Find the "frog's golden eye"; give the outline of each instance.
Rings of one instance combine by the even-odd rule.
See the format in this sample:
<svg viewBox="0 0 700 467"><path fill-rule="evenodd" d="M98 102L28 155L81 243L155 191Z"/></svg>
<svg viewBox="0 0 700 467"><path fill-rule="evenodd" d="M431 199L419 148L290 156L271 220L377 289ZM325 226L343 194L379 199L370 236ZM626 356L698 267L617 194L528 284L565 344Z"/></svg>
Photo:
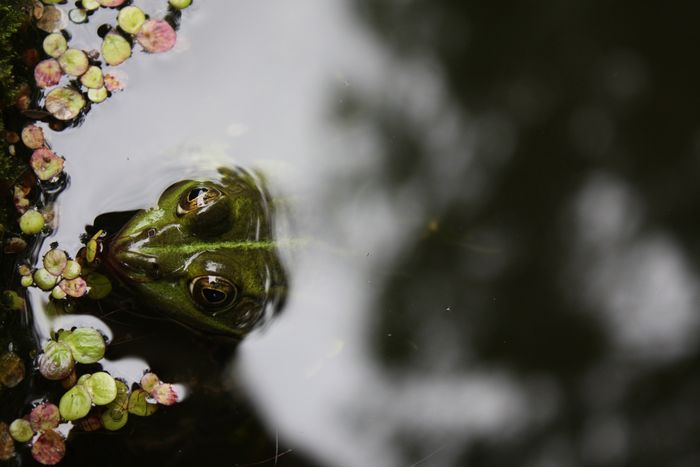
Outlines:
<svg viewBox="0 0 700 467"><path fill-rule="evenodd" d="M203 308L215 315L219 312L224 311L235 302L237 295L237 288L231 281L219 276L200 276L193 279L190 283L190 293L194 301Z"/></svg>
<svg viewBox="0 0 700 467"><path fill-rule="evenodd" d="M177 215L181 216L188 213L209 205L221 197L221 192L213 188L204 186L197 186L184 193L180 198L177 208Z"/></svg>

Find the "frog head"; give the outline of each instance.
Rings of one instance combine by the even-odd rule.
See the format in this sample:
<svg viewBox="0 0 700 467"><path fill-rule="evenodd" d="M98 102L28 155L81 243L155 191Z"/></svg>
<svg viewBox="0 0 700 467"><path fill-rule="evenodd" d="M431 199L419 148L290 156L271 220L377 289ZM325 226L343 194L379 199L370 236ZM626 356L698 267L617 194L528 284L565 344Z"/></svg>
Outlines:
<svg viewBox="0 0 700 467"><path fill-rule="evenodd" d="M243 337L267 314L272 313L284 296L286 280L273 237L273 215L268 196L258 177L241 169L220 171L222 180L185 180L175 183L163 192L155 207L137 212L108 243L106 257L107 265L137 297L167 316L192 327L211 332Z"/></svg>

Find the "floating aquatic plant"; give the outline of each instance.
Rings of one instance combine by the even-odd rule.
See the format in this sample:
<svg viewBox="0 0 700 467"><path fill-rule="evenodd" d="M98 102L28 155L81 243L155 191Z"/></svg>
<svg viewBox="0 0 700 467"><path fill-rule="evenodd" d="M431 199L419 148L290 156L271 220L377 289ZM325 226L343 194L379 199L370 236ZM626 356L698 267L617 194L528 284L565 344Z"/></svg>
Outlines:
<svg viewBox="0 0 700 467"><path fill-rule="evenodd" d="M51 57L56 58L60 57L67 49L67 42L64 36L60 33L51 33L44 38L43 43L43 49L45 53Z"/></svg>
<svg viewBox="0 0 700 467"><path fill-rule="evenodd" d="M65 267L63 271L63 275L64 279L70 279L68 280L74 279L80 276L82 268L78 262L73 260L68 260Z"/></svg>
<svg viewBox="0 0 700 467"><path fill-rule="evenodd" d="M117 7L121 5L126 1L124 0L97 0L100 5L104 7Z"/></svg>
<svg viewBox="0 0 700 467"><path fill-rule="evenodd" d="M82 5L85 10L89 11L93 11L100 7L99 1L95 0L81 0Z"/></svg>
<svg viewBox="0 0 700 467"><path fill-rule="evenodd" d="M68 48L58 59L61 67L66 74L73 76L80 76L86 72L89 66L88 58L84 51L73 48Z"/></svg>
<svg viewBox="0 0 700 467"><path fill-rule="evenodd" d="M119 34L115 32L110 32L104 38L101 49L102 54L107 64L114 66L116 66L122 63L131 56L131 46L127 40Z"/></svg>
<svg viewBox="0 0 700 467"><path fill-rule="evenodd" d="M84 383L91 397L92 401L95 405L106 405L112 402L117 397L117 387L114 378L105 372L96 372L86 379Z"/></svg>
<svg viewBox="0 0 700 467"><path fill-rule="evenodd" d="M74 8L69 11L69 19L74 23L78 24L87 22L87 13L85 9L79 8Z"/></svg>
<svg viewBox="0 0 700 467"><path fill-rule="evenodd" d="M68 261L68 258L66 252L55 248L50 250L44 255L43 260L43 264L46 269L52 274L57 276L61 274L65 268Z"/></svg>
<svg viewBox="0 0 700 467"><path fill-rule="evenodd" d="M58 277L54 275L49 272L44 268L39 268L34 272L33 276L34 282L39 288L43 290L48 291L54 288L58 281Z"/></svg>
<svg viewBox="0 0 700 467"><path fill-rule="evenodd" d="M80 78L81 83L86 87L90 89L97 89L103 87L104 82L103 75L101 68L93 65L88 68L87 70Z"/></svg>
<svg viewBox="0 0 700 467"><path fill-rule="evenodd" d="M112 291L112 285L109 279L105 275L95 272L91 272L84 277L88 287L88 297L95 300L99 300L105 298Z"/></svg>
<svg viewBox="0 0 700 467"><path fill-rule="evenodd" d="M89 89L87 93L89 100L94 103L100 103L104 101L108 97L108 93L106 87L102 87L95 89Z"/></svg>
<svg viewBox="0 0 700 467"><path fill-rule="evenodd" d="M43 215L39 212L35 210L28 210L21 216L19 220L19 224L21 231L25 234L29 235L33 235L39 233L44 228L45 222Z"/></svg>
<svg viewBox="0 0 700 467"><path fill-rule="evenodd" d="M157 385L161 383L159 377L154 373L151 372L144 374L140 381L140 385L146 392L150 393Z"/></svg>
<svg viewBox="0 0 700 467"><path fill-rule="evenodd" d="M79 92L69 87L65 87L52 90L47 96L45 104L46 108L53 116L59 120L71 120L78 116L86 104L85 100Z"/></svg>
<svg viewBox="0 0 700 467"><path fill-rule="evenodd" d="M21 137L23 144L27 147L31 149L36 149L40 148L44 146L45 142L44 136L42 128L31 124L24 127L21 133Z"/></svg>
<svg viewBox="0 0 700 467"><path fill-rule="evenodd" d="M169 0L169 4L175 8L178 9L184 9L191 5L192 1L193 0Z"/></svg>
<svg viewBox="0 0 700 467"><path fill-rule="evenodd" d="M147 52L156 53L164 52L169 50L175 45L176 39L176 32L168 22L164 20L148 20L143 25L136 36L138 42Z"/></svg>
<svg viewBox="0 0 700 467"><path fill-rule="evenodd" d="M34 69L34 78L37 86L41 88L46 88L58 84L62 75L62 67L56 59L51 58L42 61L37 64Z"/></svg>
<svg viewBox="0 0 700 467"><path fill-rule="evenodd" d="M87 415L92 406L92 403L90 395L86 387L82 384L77 384L66 392L61 398L59 402L59 407L60 415L66 420L71 421L79 419Z"/></svg>
<svg viewBox="0 0 700 467"><path fill-rule="evenodd" d="M105 343L103 337L97 330L90 328L79 328L71 332L63 332L59 334L58 341L68 345L71 350L73 357L77 362L85 364L95 363L103 357L105 352Z"/></svg>
<svg viewBox="0 0 700 467"><path fill-rule="evenodd" d="M101 421L105 429L112 431L118 430L124 426L128 420L128 411L129 395L128 388L125 383L116 380L116 385L117 393L115 399L106 406L101 416Z"/></svg>
<svg viewBox="0 0 700 467"><path fill-rule="evenodd" d="M24 363L20 357L15 353L10 351L11 352L6 352L0 355L0 383L8 388L12 388L18 385L24 379L25 373L25 368Z"/></svg>
<svg viewBox="0 0 700 467"><path fill-rule="evenodd" d="M57 176L63 171L64 163L64 159L56 154L45 146L34 151L30 159L30 165L39 179L44 181L52 179Z"/></svg>
<svg viewBox="0 0 700 467"><path fill-rule="evenodd" d="M117 20L119 27L126 32L130 34L136 34L141 28L146 21L146 17L143 11L139 8L135 6L128 6L120 10Z"/></svg>
<svg viewBox="0 0 700 467"><path fill-rule="evenodd" d="M29 421L23 418L21 419L16 419L10 424L9 429L10 434L14 440L18 442L23 443L30 441L34 435L34 432Z"/></svg>
<svg viewBox="0 0 700 467"><path fill-rule="evenodd" d="M39 436L32 446L32 457L38 462L44 465L54 465L60 462L64 457L66 449L65 442L62 436L54 430L47 430Z"/></svg>
<svg viewBox="0 0 700 467"><path fill-rule="evenodd" d="M42 403L33 408L29 417L31 428L34 432L40 432L56 428L60 421L60 415L58 407L50 403Z"/></svg>
<svg viewBox="0 0 700 467"><path fill-rule="evenodd" d="M57 32L65 28L67 24L67 18L65 13L60 9L53 6L48 6L43 9L43 13L37 22L37 27L45 32L52 33Z"/></svg>
<svg viewBox="0 0 700 467"><path fill-rule="evenodd" d="M128 412L138 416L149 416L157 411L158 405L148 402L149 393L142 389L134 389L129 397L128 406Z"/></svg>
<svg viewBox="0 0 700 467"><path fill-rule="evenodd" d="M10 434L9 429L6 423L0 421L0 460L8 460L13 457L15 453L14 444L13 440Z"/></svg>
<svg viewBox="0 0 700 467"><path fill-rule="evenodd" d="M73 371L75 364L70 348L66 345L62 343L54 341L49 341L44 348L44 353L40 356L39 363L39 371L46 379L53 380L62 380L70 376Z"/></svg>

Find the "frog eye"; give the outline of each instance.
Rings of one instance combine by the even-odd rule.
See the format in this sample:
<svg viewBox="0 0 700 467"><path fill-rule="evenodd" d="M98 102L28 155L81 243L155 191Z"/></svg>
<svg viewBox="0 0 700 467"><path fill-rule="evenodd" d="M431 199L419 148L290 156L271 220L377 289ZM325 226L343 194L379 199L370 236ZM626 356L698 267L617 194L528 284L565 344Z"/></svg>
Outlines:
<svg viewBox="0 0 700 467"><path fill-rule="evenodd" d="M221 197L221 192L213 188L204 186L197 186L182 194L177 207L177 215L181 216L185 214L209 205Z"/></svg>
<svg viewBox="0 0 700 467"><path fill-rule="evenodd" d="M219 312L224 311L236 300L237 294L237 288L231 281L219 276L200 276L193 279L190 283L190 294L197 304L209 311L214 315Z"/></svg>

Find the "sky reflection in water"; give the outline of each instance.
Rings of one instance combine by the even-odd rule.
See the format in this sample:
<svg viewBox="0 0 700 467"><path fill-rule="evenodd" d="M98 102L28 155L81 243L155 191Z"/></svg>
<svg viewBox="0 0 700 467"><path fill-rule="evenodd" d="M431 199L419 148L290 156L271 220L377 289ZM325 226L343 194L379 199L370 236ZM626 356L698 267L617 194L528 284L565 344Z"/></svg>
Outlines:
<svg viewBox="0 0 700 467"><path fill-rule="evenodd" d="M310 238L309 246L287 254L293 287L284 313L264 331L247 339L238 353L230 377L243 382L269 426L292 449L306 451L325 465L351 466L470 465L653 465L661 459L688 465L700 455L687 432L698 427L697 330L696 228L685 220L695 212L692 178L698 167L696 125L682 106L672 127L654 118L654 105L668 110L681 100L669 87L659 53L633 25L621 32L600 17L622 18L622 11L574 1L569 7L520 5L507 14L486 3L369 1L335 2L316 0L255 2L214 0L196 3L184 16L175 53L134 58L121 67L129 74L128 90L91 111L82 128L48 136L57 152L66 155L72 185L59 199L60 228L53 239L71 252L79 248L78 235L99 213L148 206L173 180L211 174L221 163L260 168L268 174L272 191L292 201L278 236ZM640 11L639 25L653 25L654 12ZM660 24L673 31L675 18L663 16Z"/></svg>

